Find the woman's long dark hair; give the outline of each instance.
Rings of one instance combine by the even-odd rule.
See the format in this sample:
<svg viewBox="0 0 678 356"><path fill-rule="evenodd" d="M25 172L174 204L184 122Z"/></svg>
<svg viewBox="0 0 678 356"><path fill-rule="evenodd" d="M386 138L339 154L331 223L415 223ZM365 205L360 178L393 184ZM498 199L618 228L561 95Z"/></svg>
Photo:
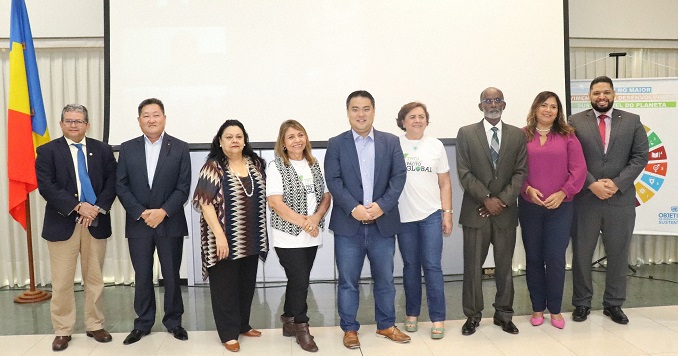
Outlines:
<svg viewBox="0 0 678 356"><path fill-rule="evenodd" d="M221 136L226 128L232 126L236 126L240 128L244 134L245 144L243 150L243 155L250 158L255 166L263 175L265 171L265 160L256 154L249 142L249 136L243 125L239 120L229 119L224 122L219 129L212 142L210 147L210 151L207 157L207 161L211 159L217 161L222 167L225 170L228 163L228 158L223 152L220 142Z"/></svg>

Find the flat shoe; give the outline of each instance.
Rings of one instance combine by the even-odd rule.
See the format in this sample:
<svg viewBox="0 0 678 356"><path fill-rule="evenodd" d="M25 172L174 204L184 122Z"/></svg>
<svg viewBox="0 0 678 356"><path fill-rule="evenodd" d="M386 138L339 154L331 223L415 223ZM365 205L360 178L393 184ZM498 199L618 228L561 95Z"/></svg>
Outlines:
<svg viewBox="0 0 678 356"><path fill-rule="evenodd" d="M227 343L224 343L225 348L229 351L233 352L237 352L240 350L240 346L238 342L236 340L236 342L231 344Z"/></svg>
<svg viewBox="0 0 678 356"><path fill-rule="evenodd" d="M538 318L531 317L530 319L530 323L534 326L538 326L542 325L544 321L544 317L542 316Z"/></svg>
<svg viewBox="0 0 678 356"><path fill-rule="evenodd" d="M434 339L442 339L444 336L445 332L445 328L443 327L435 328L437 327L431 327L430 334L431 338Z"/></svg>
<svg viewBox="0 0 678 356"><path fill-rule="evenodd" d="M563 329L565 325L565 319L555 320L557 319L551 319L551 325L559 329Z"/></svg>
<svg viewBox="0 0 678 356"><path fill-rule="evenodd" d="M242 333L241 334L241 335L251 337L260 337L262 333L259 331L255 329L250 329L249 331Z"/></svg>

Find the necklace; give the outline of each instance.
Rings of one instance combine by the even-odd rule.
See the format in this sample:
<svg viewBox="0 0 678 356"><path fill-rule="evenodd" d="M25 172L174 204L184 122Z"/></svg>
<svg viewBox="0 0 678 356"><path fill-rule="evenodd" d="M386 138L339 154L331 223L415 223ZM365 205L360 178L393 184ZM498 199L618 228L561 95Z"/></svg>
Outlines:
<svg viewBox="0 0 678 356"><path fill-rule="evenodd" d="M239 183L243 191L247 197L252 197L254 190L254 185L252 176L249 168L249 164L250 163L246 162L246 170L247 170L251 186L251 191L248 193L245 188L240 177L235 174L230 165L228 166L229 174L231 174Z"/></svg>
<svg viewBox="0 0 678 356"><path fill-rule="evenodd" d="M540 129L536 127L536 130L539 132L548 132L550 131L552 126L548 126L550 127L546 129Z"/></svg>

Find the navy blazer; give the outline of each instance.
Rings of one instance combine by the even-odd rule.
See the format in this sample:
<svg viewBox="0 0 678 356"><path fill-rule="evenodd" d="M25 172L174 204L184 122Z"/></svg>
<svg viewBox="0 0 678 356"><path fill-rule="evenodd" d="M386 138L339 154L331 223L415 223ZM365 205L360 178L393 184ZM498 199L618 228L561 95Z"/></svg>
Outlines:
<svg viewBox="0 0 678 356"><path fill-rule="evenodd" d="M336 234L347 236L354 236L362 223L354 219L350 212L358 205L363 203L363 195L362 182L359 163L352 130L349 130L329 140L325 156L324 164L327 187L333 198L333 205L329 228ZM382 236L392 236L401 232L401 225L398 204L399 197L404 187L406 176L406 168L403 154L399 140L395 135L374 130L375 148L375 164L373 197L372 201L377 203L385 213L375 221Z"/></svg>
<svg viewBox="0 0 678 356"><path fill-rule="evenodd" d="M76 220L79 216L73 209L79 202L75 167L70 149L66 140L63 136L36 148L37 155L35 163L39 192L46 201L45 213L42 233L42 237L49 241L64 241L69 239L75 230ZM97 198L95 205L109 212L115 199L116 162L111 146L103 142L86 137L86 142L88 174ZM97 226L90 226L89 231L94 238L103 239L111 236L111 228L110 215L99 213Z"/></svg>
<svg viewBox="0 0 678 356"><path fill-rule="evenodd" d="M144 135L122 143L120 147L117 171L117 178L116 191L121 202L126 211L126 220L125 237L130 238L140 238L151 237L156 233L160 236L188 236L188 228L183 206L188 199L191 179L191 165L188 144L165 133L151 189L148 183L148 177L146 161ZM148 226L140 215L147 209L156 209L162 208L166 211L168 216L154 229Z"/></svg>

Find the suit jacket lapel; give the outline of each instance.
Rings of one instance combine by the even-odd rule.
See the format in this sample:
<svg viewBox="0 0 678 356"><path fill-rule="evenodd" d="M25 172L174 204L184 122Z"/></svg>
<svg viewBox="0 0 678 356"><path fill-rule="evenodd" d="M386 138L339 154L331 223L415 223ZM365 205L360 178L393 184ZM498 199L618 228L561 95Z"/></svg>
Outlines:
<svg viewBox="0 0 678 356"><path fill-rule="evenodd" d="M488 145L487 137L483 123L482 119L480 123L476 125L476 129L475 129L477 137L481 145L484 149L485 155L491 167L492 165L492 161L489 144ZM500 153L501 151L501 146L500 148ZM503 138L502 141L503 143ZM500 156L501 158L501 153Z"/></svg>
<svg viewBox="0 0 678 356"><path fill-rule="evenodd" d="M141 162L140 166L144 168L141 169L145 182L148 182L148 177L146 157L145 146L145 138L143 135L136 139L136 147L133 148L133 155L138 155ZM141 151L141 154L136 153Z"/></svg>
<svg viewBox="0 0 678 356"><path fill-rule="evenodd" d="M609 140L607 150L609 151L613 145L614 142L619 132L620 124L621 126L622 122L621 114L615 110L611 113L611 127Z"/></svg>
<svg viewBox="0 0 678 356"><path fill-rule="evenodd" d="M57 140L60 141L58 146L58 151L62 157L62 161L65 162L68 167L68 171L71 179L77 188L77 179L75 169L75 165L71 153L70 148L65 138L63 136Z"/></svg>
<svg viewBox="0 0 678 356"><path fill-rule="evenodd" d="M355 171L356 175L360 178L362 183L362 176L360 172L359 159L358 157L352 130L349 130L344 136L345 152L348 154L348 158Z"/></svg>
<svg viewBox="0 0 678 356"><path fill-rule="evenodd" d="M155 186L155 182L158 178L159 174L157 173L161 170L162 166L166 161L169 154L171 145L172 137L165 133L163 139L163 140L156 167L152 186Z"/></svg>
<svg viewBox="0 0 678 356"><path fill-rule="evenodd" d="M599 132L598 124L598 120L593 109L590 109L587 114L588 121L586 119L586 126L587 124L586 130L595 136L601 153L603 155L605 154L605 150L603 146L603 142ZM613 131L611 128L611 134ZM610 140L611 143L611 137ZM613 115L614 117L614 112ZM615 120L610 120L613 121Z"/></svg>
<svg viewBox="0 0 678 356"><path fill-rule="evenodd" d="M378 159L377 152L387 152L383 146L385 145L385 141L384 137L381 132L373 129L374 135L374 149L375 155L374 160L375 158L374 167L374 182L379 181L379 175L381 172L382 164L379 163L383 161Z"/></svg>

